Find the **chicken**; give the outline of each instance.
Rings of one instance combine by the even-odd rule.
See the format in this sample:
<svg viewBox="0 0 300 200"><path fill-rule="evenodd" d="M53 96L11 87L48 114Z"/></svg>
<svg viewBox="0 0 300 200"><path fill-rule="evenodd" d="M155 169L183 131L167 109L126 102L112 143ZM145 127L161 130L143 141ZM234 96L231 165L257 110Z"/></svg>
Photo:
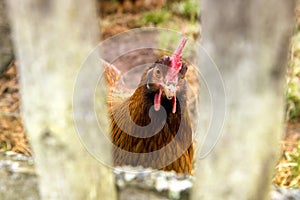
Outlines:
<svg viewBox="0 0 300 200"><path fill-rule="evenodd" d="M148 167L180 173L191 174L192 172L194 151L192 137L192 130L187 107L187 81L184 79L187 71L187 66L181 59L181 54L187 40L183 39L182 43L178 47L172 56L163 56L145 70L138 87L131 96L124 99L115 94L109 94L109 112L111 127L111 138L114 145L113 154L113 161L115 166L127 165ZM120 78L120 74L117 69L111 68L113 72L105 72L110 77L113 73L118 78L108 78L108 82L112 86Z"/></svg>

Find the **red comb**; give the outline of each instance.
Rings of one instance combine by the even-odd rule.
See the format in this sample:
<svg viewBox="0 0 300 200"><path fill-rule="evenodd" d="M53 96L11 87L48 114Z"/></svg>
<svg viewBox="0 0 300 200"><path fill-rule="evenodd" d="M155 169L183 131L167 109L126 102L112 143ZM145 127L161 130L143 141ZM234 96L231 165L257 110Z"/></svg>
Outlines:
<svg viewBox="0 0 300 200"><path fill-rule="evenodd" d="M182 62L180 61L182 54L183 49L187 41L187 38L183 38L183 39L173 54L170 59L171 63L170 69L168 71L168 75L169 79L172 79L173 76L177 74L180 70L182 65Z"/></svg>
<svg viewBox="0 0 300 200"><path fill-rule="evenodd" d="M173 55L173 56L177 55L181 55L183 49L187 41L187 38L183 38L183 39L175 51Z"/></svg>

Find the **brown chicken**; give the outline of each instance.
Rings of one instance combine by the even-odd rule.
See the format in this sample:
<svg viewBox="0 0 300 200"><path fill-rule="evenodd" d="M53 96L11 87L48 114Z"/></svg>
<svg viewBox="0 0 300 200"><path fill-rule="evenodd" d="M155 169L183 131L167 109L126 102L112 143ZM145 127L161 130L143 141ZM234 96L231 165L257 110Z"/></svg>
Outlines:
<svg viewBox="0 0 300 200"><path fill-rule="evenodd" d="M144 71L139 85L132 95L124 100L113 100L110 94L109 107L109 112L111 124L111 138L114 145L113 156L114 166L127 165L149 167L169 171L173 170L178 173L182 173L191 174L192 170L194 152L192 138L192 130L188 112L186 99L187 93L187 84L185 77L187 70L187 65L181 59L182 50L186 42L185 38L171 57L167 56L162 57ZM111 71L115 71L114 76L120 76L116 69Z"/></svg>

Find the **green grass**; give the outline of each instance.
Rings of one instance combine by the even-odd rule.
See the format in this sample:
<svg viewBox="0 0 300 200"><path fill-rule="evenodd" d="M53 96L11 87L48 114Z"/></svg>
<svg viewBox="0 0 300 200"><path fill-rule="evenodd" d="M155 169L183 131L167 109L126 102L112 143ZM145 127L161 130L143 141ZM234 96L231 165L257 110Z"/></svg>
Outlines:
<svg viewBox="0 0 300 200"><path fill-rule="evenodd" d="M290 60L288 68L287 77L287 88L286 92L287 108L287 119L290 120L300 120L300 31L296 31L298 32L293 36L291 46Z"/></svg>
<svg viewBox="0 0 300 200"><path fill-rule="evenodd" d="M300 172L300 141L299 139L297 147L295 151L295 154L291 155L291 162L295 163L295 164L292 168L293 178L297 178L295 177L299 176Z"/></svg>
<svg viewBox="0 0 300 200"><path fill-rule="evenodd" d="M2 141L0 143L0 152L2 151L6 152L4 151L8 151L8 146L6 142Z"/></svg>
<svg viewBox="0 0 300 200"><path fill-rule="evenodd" d="M200 14L200 8L199 1L197 0L184 0L186 1L181 1L173 3L171 7L171 8L173 11L173 12L181 15L190 20L192 23L196 21L197 18Z"/></svg>
<svg viewBox="0 0 300 200"><path fill-rule="evenodd" d="M142 23L148 25L156 25L163 24L169 20L172 14L171 13L171 12L165 9L160 9L162 10L156 10L148 12L143 13L141 20Z"/></svg>

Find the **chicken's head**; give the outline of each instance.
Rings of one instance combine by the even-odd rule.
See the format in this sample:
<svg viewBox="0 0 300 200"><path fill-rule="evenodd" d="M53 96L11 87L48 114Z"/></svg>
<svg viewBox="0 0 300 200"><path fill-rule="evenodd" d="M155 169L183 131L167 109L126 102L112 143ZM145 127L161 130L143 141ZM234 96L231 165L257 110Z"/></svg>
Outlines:
<svg viewBox="0 0 300 200"><path fill-rule="evenodd" d="M172 113L176 113L176 94L182 91L185 86L185 82L184 78L187 71L187 65L182 61L181 56L183 48L187 42L187 38L184 38L171 57L167 56L164 56L157 61L155 63L147 72L147 81L146 85L148 90L155 92L154 101L154 108L156 111L160 110L162 97L172 101Z"/></svg>

